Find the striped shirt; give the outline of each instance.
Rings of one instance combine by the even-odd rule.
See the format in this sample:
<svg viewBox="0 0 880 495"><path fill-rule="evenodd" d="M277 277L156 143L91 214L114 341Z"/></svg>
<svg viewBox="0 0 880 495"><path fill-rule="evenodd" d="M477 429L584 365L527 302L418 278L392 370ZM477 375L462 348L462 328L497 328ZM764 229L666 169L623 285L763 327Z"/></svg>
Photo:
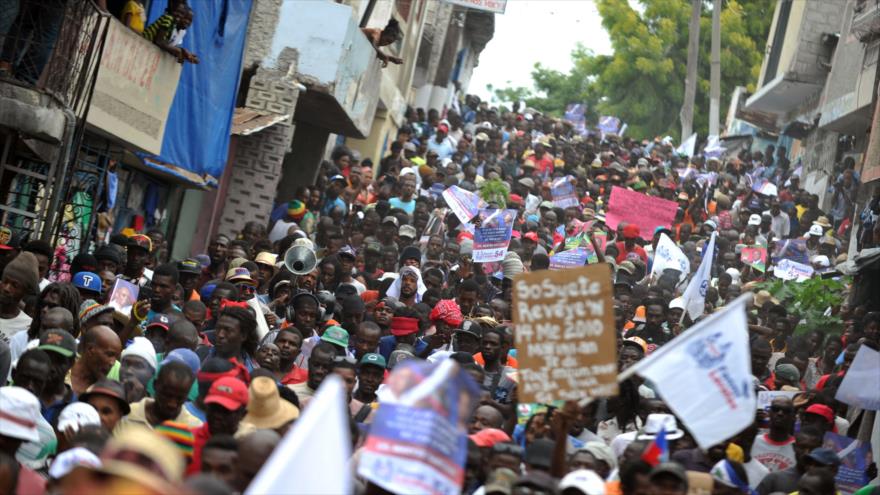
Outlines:
<svg viewBox="0 0 880 495"><path fill-rule="evenodd" d="M155 42L160 32L164 34L164 41L169 41L171 33L175 26L175 21L173 16L170 13L166 12L144 29L143 36L147 39Z"/></svg>

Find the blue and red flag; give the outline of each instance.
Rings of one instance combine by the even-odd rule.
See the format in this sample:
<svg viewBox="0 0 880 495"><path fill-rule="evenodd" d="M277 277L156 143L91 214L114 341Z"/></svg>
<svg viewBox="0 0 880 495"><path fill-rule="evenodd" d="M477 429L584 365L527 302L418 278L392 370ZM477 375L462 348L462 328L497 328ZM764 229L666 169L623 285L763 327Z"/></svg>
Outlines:
<svg viewBox="0 0 880 495"><path fill-rule="evenodd" d="M652 466L656 466L662 462L665 462L669 460L669 450L667 441L665 428L661 428L651 443L641 455L641 459L643 460Z"/></svg>

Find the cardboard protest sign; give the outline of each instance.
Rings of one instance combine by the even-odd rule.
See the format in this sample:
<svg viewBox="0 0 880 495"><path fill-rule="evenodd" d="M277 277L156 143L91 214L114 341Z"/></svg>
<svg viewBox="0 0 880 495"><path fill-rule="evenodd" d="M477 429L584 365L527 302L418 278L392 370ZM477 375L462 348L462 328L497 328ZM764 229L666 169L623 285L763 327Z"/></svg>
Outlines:
<svg viewBox="0 0 880 495"><path fill-rule="evenodd" d="M111 291L108 305L112 307L116 312L126 316L130 315L132 307L137 300L139 292L139 286L118 278L115 282Z"/></svg>
<svg viewBox="0 0 880 495"><path fill-rule="evenodd" d="M463 371L453 360L446 359L438 363L408 361L395 368L380 393L380 405L370 426L370 432L365 442L358 465L358 474L388 491L395 493L412 493L444 495L458 493L464 479L464 468L467 455L467 427L469 416L479 397L479 388L467 372Z"/></svg>
<svg viewBox="0 0 880 495"><path fill-rule="evenodd" d="M651 240L655 229L659 226L670 228L678 209L678 204L675 202L614 186L610 196L606 218L606 224L614 230L622 222L638 225L640 232L640 236L646 240Z"/></svg>
<svg viewBox="0 0 880 495"><path fill-rule="evenodd" d="M480 207L481 200L476 194L453 185L443 191L442 196L452 211L461 222L463 224L467 224L477 214Z"/></svg>
<svg viewBox="0 0 880 495"><path fill-rule="evenodd" d="M862 344L859 349L836 394L836 399L847 404L868 410L880 410L880 368L880 353Z"/></svg>
<svg viewBox="0 0 880 495"><path fill-rule="evenodd" d="M836 452L840 463L835 480L836 487L841 494L848 495L853 493L868 484L870 480L866 474L866 470L871 463L871 443L866 443L831 432L826 432L823 442L823 447L828 448Z"/></svg>
<svg viewBox="0 0 880 495"><path fill-rule="evenodd" d="M617 391L617 358L612 295L611 271L606 263L558 271L548 270L519 274L514 281L513 305L520 378L518 394L520 403L534 402L547 403L553 400L568 400L616 395Z"/></svg>
<svg viewBox="0 0 880 495"><path fill-rule="evenodd" d="M767 249L762 247L748 247L741 250L741 261L745 264L763 273L766 269L767 255Z"/></svg>
<svg viewBox="0 0 880 495"><path fill-rule="evenodd" d="M503 260L506 253L512 234L512 230L519 211L511 209L499 210L493 209L480 209L479 213L481 221L480 227L474 229L473 261L479 263Z"/></svg>
<svg viewBox="0 0 880 495"><path fill-rule="evenodd" d="M551 186L551 193L554 205L561 208L565 208L579 205L578 204L577 195L573 181L573 179L569 176L554 179Z"/></svg>

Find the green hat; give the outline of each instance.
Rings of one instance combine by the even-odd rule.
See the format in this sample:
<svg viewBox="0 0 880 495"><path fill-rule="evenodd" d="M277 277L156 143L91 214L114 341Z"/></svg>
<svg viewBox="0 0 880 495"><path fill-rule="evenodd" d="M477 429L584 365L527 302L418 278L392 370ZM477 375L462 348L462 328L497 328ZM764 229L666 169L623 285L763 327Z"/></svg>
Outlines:
<svg viewBox="0 0 880 495"><path fill-rule="evenodd" d="M385 358L381 354L373 353L366 353L361 359L358 366L363 366L370 365L379 367L385 369L387 365Z"/></svg>
<svg viewBox="0 0 880 495"><path fill-rule="evenodd" d="M76 340L70 333L62 329L49 329L40 337L38 348L45 351L53 351L65 357L71 357L75 355L76 351Z"/></svg>
<svg viewBox="0 0 880 495"><path fill-rule="evenodd" d="M324 332L320 340L327 342L346 348L348 347L349 335L346 330L338 326L329 326Z"/></svg>

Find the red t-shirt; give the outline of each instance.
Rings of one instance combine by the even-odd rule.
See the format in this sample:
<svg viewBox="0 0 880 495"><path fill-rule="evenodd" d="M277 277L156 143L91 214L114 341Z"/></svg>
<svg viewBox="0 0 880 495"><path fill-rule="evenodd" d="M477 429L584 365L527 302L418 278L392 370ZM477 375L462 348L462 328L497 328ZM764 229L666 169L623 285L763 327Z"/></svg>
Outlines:
<svg viewBox="0 0 880 495"><path fill-rule="evenodd" d="M648 260L647 254L644 249L640 245L635 245L631 251L627 251L625 245L625 241L618 241L616 244L619 254L616 259L616 261L618 264L629 259L634 256L638 256L647 266Z"/></svg>
<svg viewBox="0 0 880 495"><path fill-rule="evenodd" d="M281 382L282 385L291 385L306 382L308 379L308 370L299 367L295 366L286 374L282 377Z"/></svg>

